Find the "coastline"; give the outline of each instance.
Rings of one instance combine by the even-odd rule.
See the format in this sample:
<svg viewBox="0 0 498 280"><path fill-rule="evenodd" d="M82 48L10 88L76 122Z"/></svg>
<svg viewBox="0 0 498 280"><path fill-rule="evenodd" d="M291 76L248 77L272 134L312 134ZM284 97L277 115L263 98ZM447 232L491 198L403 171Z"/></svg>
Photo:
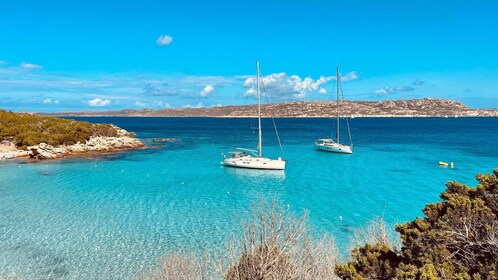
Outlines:
<svg viewBox="0 0 498 280"><path fill-rule="evenodd" d="M368 118L419 117L498 117L498 108L471 108L456 100L425 98L424 99L371 101L343 101L339 114L343 116L348 116ZM110 111L93 111L38 113L42 115L73 117L157 117L202 117L225 118L251 118L256 116L257 108L253 105L227 105L227 106L203 108L180 108L146 109L126 109ZM293 101L287 102L263 104L262 108L263 117L286 118L325 118L337 116L335 101Z"/></svg>
<svg viewBox="0 0 498 280"><path fill-rule="evenodd" d="M184 115L97 115L99 114L91 115L70 115L72 114L65 115L53 114L55 115L47 114L48 116L59 117L83 117L87 118L98 117L109 117L124 118L128 117L151 118L225 118L229 119L234 118L257 118L257 115L231 116L227 116L191 115L186 116ZM498 113L495 115L459 115L453 116L431 115L353 115L347 117L351 118L491 118L498 117ZM317 116L260 116L264 119L271 118L334 118L337 116L331 115L321 115Z"/></svg>
<svg viewBox="0 0 498 280"><path fill-rule="evenodd" d="M71 145L64 145L54 146L42 143L32 146L28 146L25 150L17 148L12 141L3 141L0 145L0 161L7 160L29 158L37 160L51 160L90 154L97 154L115 152L137 149L145 147L145 146L138 138L133 138L134 134L130 133L123 129L116 127L118 133L118 137L95 136L91 138L84 143L78 143Z"/></svg>

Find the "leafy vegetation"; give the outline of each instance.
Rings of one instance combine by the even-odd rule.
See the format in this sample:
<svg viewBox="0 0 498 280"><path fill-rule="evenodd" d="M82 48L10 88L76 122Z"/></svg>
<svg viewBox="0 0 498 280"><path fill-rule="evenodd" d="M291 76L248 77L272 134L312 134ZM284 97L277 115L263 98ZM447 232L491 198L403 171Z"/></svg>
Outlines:
<svg viewBox="0 0 498 280"><path fill-rule="evenodd" d="M83 143L92 136L117 136L117 131L113 126L106 124L93 124L86 122L50 117L46 117L27 114L21 114L0 110L0 141L14 141L15 145L20 148L24 148L42 143L46 143L53 146L66 145L71 145L79 142Z"/></svg>
<svg viewBox="0 0 498 280"><path fill-rule="evenodd" d="M379 243L373 245L368 243L363 246L352 251L352 260L344 265L336 265L335 271L340 278L347 279L498 279L498 169L494 169L494 174L478 174L476 177L479 182L477 187L472 188L457 182L448 182L446 191L440 195L442 201L432 204L428 204L423 210L425 217L397 226L396 229L400 234L402 241L401 250Z"/></svg>
<svg viewBox="0 0 498 280"><path fill-rule="evenodd" d="M336 279L336 278L361 280L366 279L450 279L471 280L498 279L498 169L494 169L494 174L478 174L476 177L479 182L478 187L469 187L457 182L448 182L446 190L440 195L441 201L434 204L427 204L423 211L425 216L395 227L400 236L402 244L394 244L387 226L381 218L355 234L353 241L356 247L351 252L352 260L345 264L335 264L339 254L331 238L325 236L320 241L313 238L307 222L307 212L301 217L296 217L287 209L275 204L263 203L254 209L251 221L244 226L244 234L231 241L232 245L214 260L205 256L201 258L183 252L179 254L171 253L166 256L158 269L144 278L151 279L224 279L228 280L257 279Z"/></svg>

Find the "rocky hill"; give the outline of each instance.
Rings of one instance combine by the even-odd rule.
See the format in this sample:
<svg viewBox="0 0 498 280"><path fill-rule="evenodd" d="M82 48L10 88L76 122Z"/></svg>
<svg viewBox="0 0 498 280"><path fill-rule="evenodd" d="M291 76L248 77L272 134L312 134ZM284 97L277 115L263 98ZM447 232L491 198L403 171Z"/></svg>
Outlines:
<svg viewBox="0 0 498 280"><path fill-rule="evenodd" d="M134 134L127 131L116 126L107 124L92 124L87 122L83 122L51 117L38 116L31 114L25 114L9 112L0 110L0 160L10 159L22 157L29 157L39 159L54 159L74 155L97 152L107 152L125 150L139 148L144 146L139 139L133 138Z"/></svg>
<svg viewBox="0 0 498 280"><path fill-rule="evenodd" d="M427 116L498 116L498 109L474 109L466 106L459 101L443 99L423 98L425 99L405 100L389 100L376 102L372 101L342 101L339 114L358 117L398 117ZM158 116L181 117L248 117L255 116L257 111L257 105L247 105L245 106L229 106L206 108L184 108L152 110L153 109L133 110L129 109L117 111L95 112L63 112L55 115L88 116ZM290 102L267 104L262 106L262 112L264 116L281 117L328 117L337 115L336 101L298 101L296 102Z"/></svg>

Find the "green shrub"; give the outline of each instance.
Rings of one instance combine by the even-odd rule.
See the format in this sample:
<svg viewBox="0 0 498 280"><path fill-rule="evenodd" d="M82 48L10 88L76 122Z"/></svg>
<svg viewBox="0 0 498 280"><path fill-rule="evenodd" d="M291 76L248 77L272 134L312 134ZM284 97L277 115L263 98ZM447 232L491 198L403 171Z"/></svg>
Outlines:
<svg viewBox="0 0 498 280"><path fill-rule="evenodd" d="M30 114L19 114L0 110L0 141L7 140L13 140L16 146L20 148L26 148L27 146L36 145L40 143L46 143L54 146L74 144L78 142L84 142L88 140L93 136L118 136L116 129L112 126L108 124L92 124L87 122L51 117L38 116Z"/></svg>
<svg viewBox="0 0 498 280"><path fill-rule="evenodd" d="M401 236L402 242L401 252L397 253L394 249L382 244L373 245L368 244L353 251L353 260L346 265L336 265L336 272L341 278L349 279L498 279L498 169L494 169L494 174L479 174L475 177L479 183L477 187L469 187L457 182L448 182L446 191L440 194L442 200L434 204L427 204L423 211L425 216L395 227Z"/></svg>

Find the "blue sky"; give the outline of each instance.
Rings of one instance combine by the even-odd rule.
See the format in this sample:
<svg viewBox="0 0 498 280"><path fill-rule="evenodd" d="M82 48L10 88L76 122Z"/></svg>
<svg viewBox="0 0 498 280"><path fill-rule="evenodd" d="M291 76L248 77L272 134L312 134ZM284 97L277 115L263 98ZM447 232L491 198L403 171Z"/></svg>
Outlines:
<svg viewBox="0 0 498 280"><path fill-rule="evenodd" d="M0 1L0 108L17 111L107 110L127 108L204 107L253 103L255 60L259 59L272 102L333 99L336 64L341 65L346 99L362 100L404 99L430 97L457 99L472 107L498 108L498 35L498 1L286 1L126 1Z"/></svg>

